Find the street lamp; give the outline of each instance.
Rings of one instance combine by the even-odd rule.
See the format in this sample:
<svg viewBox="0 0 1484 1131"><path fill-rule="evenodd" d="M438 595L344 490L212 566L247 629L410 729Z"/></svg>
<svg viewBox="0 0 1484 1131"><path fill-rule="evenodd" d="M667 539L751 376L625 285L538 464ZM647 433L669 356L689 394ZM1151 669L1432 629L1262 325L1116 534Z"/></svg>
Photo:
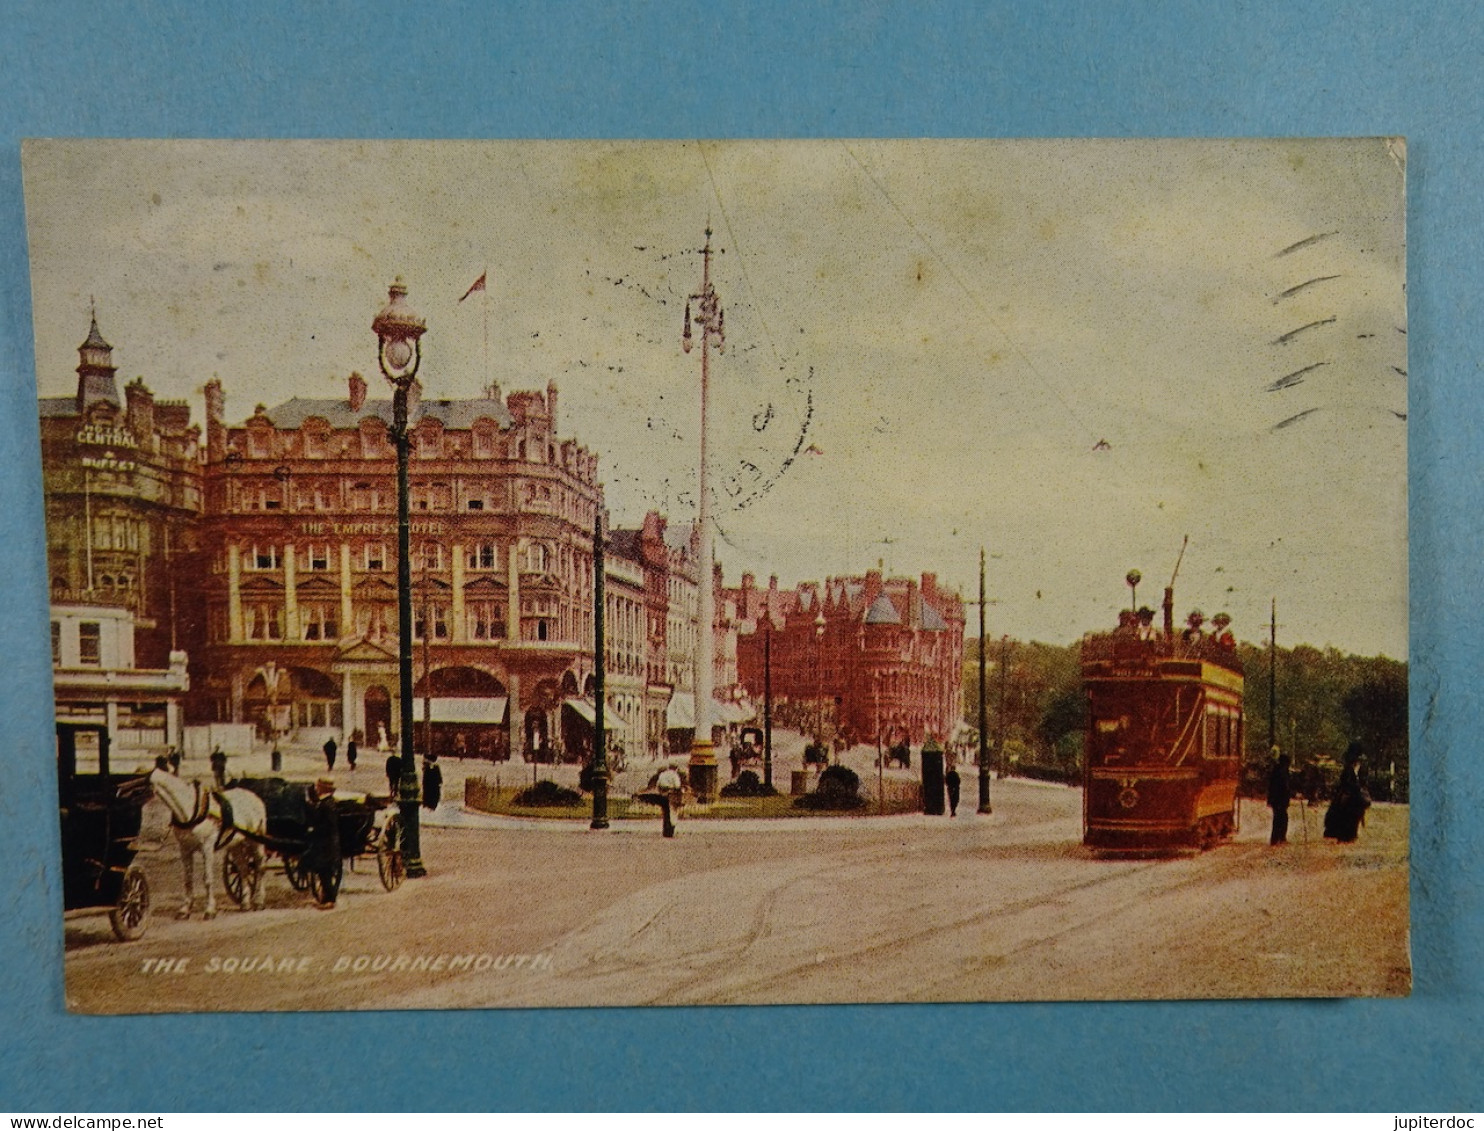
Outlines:
<svg viewBox="0 0 1484 1131"><path fill-rule="evenodd" d="M426 870L420 856L419 787L413 738L412 593L410 550L409 459L409 398L421 360L420 339L426 329L425 322L405 302L407 290L400 276L390 285L388 303L371 322L379 342L378 359L381 371L394 390L391 434L396 448L398 501L398 582L401 769L398 800L402 829L402 849L407 877L424 877Z"/></svg>
<svg viewBox="0 0 1484 1131"><path fill-rule="evenodd" d="M771 673L771 643L773 628L771 603L765 613L764 660L764 751L764 784L770 791L772 786L772 696Z"/></svg>
<svg viewBox="0 0 1484 1131"><path fill-rule="evenodd" d="M814 621L816 640L816 741L821 753L824 753L824 702L822 685L823 679L823 639L827 625L821 608Z"/></svg>

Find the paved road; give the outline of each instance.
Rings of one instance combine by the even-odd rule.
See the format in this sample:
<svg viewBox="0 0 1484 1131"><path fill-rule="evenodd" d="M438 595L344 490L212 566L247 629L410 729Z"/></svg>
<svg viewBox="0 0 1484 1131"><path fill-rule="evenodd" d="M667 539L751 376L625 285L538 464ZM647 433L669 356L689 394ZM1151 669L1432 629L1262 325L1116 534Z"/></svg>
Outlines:
<svg viewBox="0 0 1484 1131"><path fill-rule="evenodd" d="M159 903L147 937L132 945L112 942L104 916L76 912L67 920L67 997L74 1009L106 1012L635 1004L976 1000L1396 994L1407 992L1407 808L1376 805L1359 843L1341 847L1319 841L1312 811L1307 845L1295 810L1292 846L1274 851L1265 845L1266 810L1248 808L1248 825L1232 844L1198 856L1156 860L1097 860L1080 848L1079 790L1009 779L996 784L994 815L745 821L686 821L674 841L660 838L657 821L617 823L609 833L590 833L582 823L483 821L480 827L430 827L423 834L430 876L385 894L371 868L348 874L339 905L323 912L270 873L267 910L246 914L228 906L214 922L170 918L181 884L173 850L147 858Z"/></svg>

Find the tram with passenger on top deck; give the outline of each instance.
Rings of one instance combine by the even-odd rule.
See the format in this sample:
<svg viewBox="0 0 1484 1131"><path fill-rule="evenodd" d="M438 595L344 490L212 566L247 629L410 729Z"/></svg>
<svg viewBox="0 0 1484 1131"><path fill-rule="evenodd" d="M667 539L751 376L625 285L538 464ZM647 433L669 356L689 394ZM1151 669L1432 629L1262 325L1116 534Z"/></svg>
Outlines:
<svg viewBox="0 0 1484 1131"><path fill-rule="evenodd" d="M1207 848L1231 836L1238 828L1237 791L1243 752L1243 668L1229 633L1205 634L1193 613L1193 631L1177 634L1173 627L1173 585L1165 590L1163 632L1148 623L1083 638L1081 662L1089 709L1085 756L1083 808L1084 845L1103 851L1158 851Z"/></svg>

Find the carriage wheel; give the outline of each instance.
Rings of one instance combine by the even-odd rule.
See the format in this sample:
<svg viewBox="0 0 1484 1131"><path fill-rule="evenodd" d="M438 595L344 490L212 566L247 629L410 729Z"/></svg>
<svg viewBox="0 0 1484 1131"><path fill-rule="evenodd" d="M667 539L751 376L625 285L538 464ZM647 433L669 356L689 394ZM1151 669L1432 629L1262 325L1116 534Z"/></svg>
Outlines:
<svg viewBox="0 0 1484 1131"><path fill-rule="evenodd" d="M388 891L395 890L401 883L405 876L405 865L402 853L400 821L396 816L387 821L376 844L376 852L378 871L383 887Z"/></svg>
<svg viewBox="0 0 1484 1131"><path fill-rule="evenodd" d="M136 865L130 865L125 872L118 902L109 914L111 926L116 936L123 941L133 941L143 936L147 928L151 901L148 882L142 869Z"/></svg>
<svg viewBox="0 0 1484 1131"><path fill-rule="evenodd" d="M343 861L337 858L332 869L328 875L319 871L311 871L308 876L308 884L312 896L318 904L332 904L336 900L343 875Z"/></svg>
<svg viewBox="0 0 1484 1131"><path fill-rule="evenodd" d="M310 877L302 862L302 857L297 855L284 855L284 874L294 890L303 892L308 889L310 882Z"/></svg>
<svg viewBox="0 0 1484 1131"><path fill-rule="evenodd" d="M256 892L261 879L259 870L249 848L233 849L226 853L223 862L223 879L225 890L241 909L247 909Z"/></svg>

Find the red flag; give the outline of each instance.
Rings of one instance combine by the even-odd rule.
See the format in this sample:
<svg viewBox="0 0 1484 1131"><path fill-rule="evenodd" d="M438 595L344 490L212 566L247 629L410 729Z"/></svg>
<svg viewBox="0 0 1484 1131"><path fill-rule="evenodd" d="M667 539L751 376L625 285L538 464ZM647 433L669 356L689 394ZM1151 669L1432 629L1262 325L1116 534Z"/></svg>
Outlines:
<svg viewBox="0 0 1484 1131"><path fill-rule="evenodd" d="M484 292L486 289L487 275L487 270L476 280L459 300L460 303L476 292Z"/></svg>

